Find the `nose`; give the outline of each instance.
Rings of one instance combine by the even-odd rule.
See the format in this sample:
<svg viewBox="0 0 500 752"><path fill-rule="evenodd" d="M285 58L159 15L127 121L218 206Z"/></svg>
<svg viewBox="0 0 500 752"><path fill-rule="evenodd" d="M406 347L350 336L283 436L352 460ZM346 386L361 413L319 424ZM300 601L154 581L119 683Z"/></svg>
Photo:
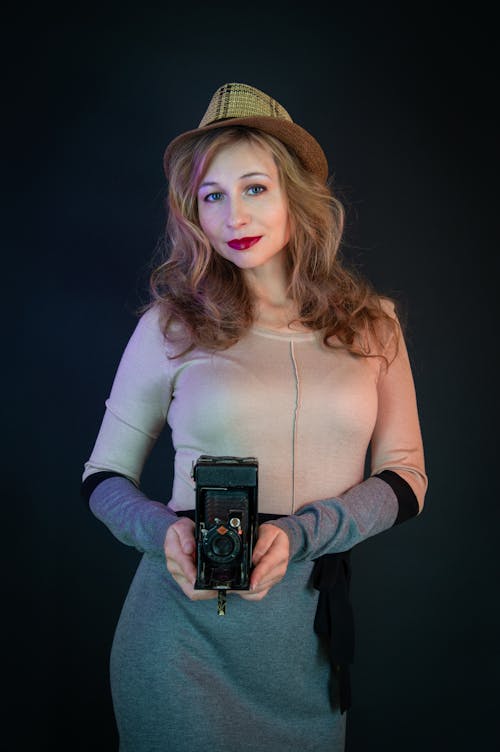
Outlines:
<svg viewBox="0 0 500 752"><path fill-rule="evenodd" d="M248 210L241 195L236 197L232 197L227 201L226 206L227 211L226 218L227 226L236 229L245 226L249 221L249 215Z"/></svg>

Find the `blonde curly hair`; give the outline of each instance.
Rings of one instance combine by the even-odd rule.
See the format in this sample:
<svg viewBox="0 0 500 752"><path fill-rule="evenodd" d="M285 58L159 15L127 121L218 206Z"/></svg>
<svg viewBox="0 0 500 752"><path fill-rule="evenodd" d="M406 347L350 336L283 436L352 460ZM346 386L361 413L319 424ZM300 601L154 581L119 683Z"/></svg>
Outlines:
<svg viewBox="0 0 500 752"><path fill-rule="evenodd" d="M369 282L343 264L339 252L344 224L344 208L329 187L303 168L299 160L281 141L259 130L240 126L229 126L190 138L180 145L172 156L168 197L168 216L161 260L150 275L151 302L145 307L159 306L162 329L167 339L173 323L181 324L187 345L182 352L197 347L209 350L225 349L236 343L254 323L254 301L240 269L213 251L200 226L197 202L198 188L212 160L220 149L238 142L249 142L270 151L278 168L279 178L287 196L290 224L290 237L287 256L288 292L299 313L296 322L313 331L321 331L325 346L347 349L351 354L367 357L381 357L388 363L396 356L399 324L395 315L393 301L377 294Z"/></svg>

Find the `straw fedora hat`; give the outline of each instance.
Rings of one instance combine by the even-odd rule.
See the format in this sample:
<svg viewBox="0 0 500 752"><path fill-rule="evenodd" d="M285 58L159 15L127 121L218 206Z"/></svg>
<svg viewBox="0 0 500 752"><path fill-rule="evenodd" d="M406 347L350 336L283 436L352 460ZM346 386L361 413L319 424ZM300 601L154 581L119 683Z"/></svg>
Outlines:
<svg viewBox="0 0 500 752"><path fill-rule="evenodd" d="M303 128L292 120L288 112L273 98L252 86L241 83L228 83L219 87L213 95L206 111L198 127L181 134L172 140L167 147L164 156L163 163L166 176L169 177L171 160L177 146L189 138L216 129L231 126L244 126L256 128L277 138L294 151L306 169L325 182L328 176L328 165L326 157L319 143Z"/></svg>

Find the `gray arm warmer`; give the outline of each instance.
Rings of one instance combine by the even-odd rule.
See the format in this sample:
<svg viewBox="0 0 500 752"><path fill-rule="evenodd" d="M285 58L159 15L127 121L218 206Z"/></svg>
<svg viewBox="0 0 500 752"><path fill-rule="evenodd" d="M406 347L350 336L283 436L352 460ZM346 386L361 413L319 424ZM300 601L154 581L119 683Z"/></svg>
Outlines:
<svg viewBox="0 0 500 752"><path fill-rule="evenodd" d="M148 499L131 481L124 477L118 475L101 481L92 492L89 499L89 506L94 515L105 524L116 538L127 545L133 546L141 552L160 556L164 555L164 540L169 526L178 520L177 516L167 508L165 504Z"/></svg>
<svg viewBox="0 0 500 752"><path fill-rule="evenodd" d="M397 495L388 483L377 477L371 477L354 487L340 497L315 502L303 507L295 514L275 520L270 523L286 531L290 541L290 559L296 561L315 559L321 555L346 551L362 541L393 526L398 518L399 505Z"/></svg>

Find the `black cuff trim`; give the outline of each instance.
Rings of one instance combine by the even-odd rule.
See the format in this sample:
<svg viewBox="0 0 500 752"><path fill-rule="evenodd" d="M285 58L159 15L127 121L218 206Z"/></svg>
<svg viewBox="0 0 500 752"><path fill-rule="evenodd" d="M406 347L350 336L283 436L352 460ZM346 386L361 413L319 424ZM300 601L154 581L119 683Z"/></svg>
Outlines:
<svg viewBox="0 0 500 752"><path fill-rule="evenodd" d="M394 525L400 524L419 514L419 503L413 490L406 480L401 477L398 473L389 470L385 470L373 477L378 477L387 483L392 489L396 495L399 507L398 514Z"/></svg>
<svg viewBox="0 0 500 752"><path fill-rule="evenodd" d="M88 506L91 494L100 483L105 480L112 477L126 477L120 473L112 471L101 471L90 475L82 482L81 489L81 496ZM131 481L127 478L127 480Z"/></svg>

